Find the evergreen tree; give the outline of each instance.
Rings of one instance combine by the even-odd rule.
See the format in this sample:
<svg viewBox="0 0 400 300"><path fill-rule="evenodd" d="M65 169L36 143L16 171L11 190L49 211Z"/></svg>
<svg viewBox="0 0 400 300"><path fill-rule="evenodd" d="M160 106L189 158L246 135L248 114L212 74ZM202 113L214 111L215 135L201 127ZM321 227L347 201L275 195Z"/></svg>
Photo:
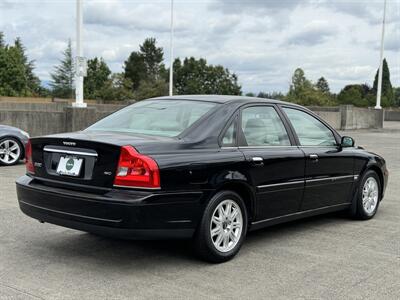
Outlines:
<svg viewBox="0 0 400 300"><path fill-rule="evenodd" d="M97 57L88 60L87 65L87 75L84 79L84 97L87 99L100 99L100 92L103 87L111 75L111 71L105 62L102 58L99 59Z"/></svg>
<svg viewBox="0 0 400 300"><path fill-rule="evenodd" d="M29 61L25 53L25 49L20 39L18 37L12 46L6 45L4 39L4 35L0 31L0 94L7 96L32 96L40 94L40 80L33 74L34 65L33 61Z"/></svg>
<svg viewBox="0 0 400 300"><path fill-rule="evenodd" d="M66 50L63 53L63 58L60 62L60 64L54 68L54 72L50 74L53 81L50 84L52 91L53 96L63 98L73 98L74 94L74 86L73 88L74 81L75 71L73 58L72 53L71 41L69 40Z"/></svg>
<svg viewBox="0 0 400 300"><path fill-rule="evenodd" d="M324 77L320 77L317 82L316 84L316 88L320 91L325 94L329 94L330 92L330 90L329 85L327 81Z"/></svg>
<svg viewBox="0 0 400 300"><path fill-rule="evenodd" d="M147 81L153 82L153 83L162 78L165 72L165 68L163 62L163 49L156 46L156 39L152 38L147 38L141 46L140 44L140 50L132 52L128 58L125 62L124 67L124 74L127 79L131 80L132 84L132 88L134 91L138 89L140 84Z"/></svg>
<svg viewBox="0 0 400 300"><path fill-rule="evenodd" d="M389 106L393 105L393 99L394 101L393 92L393 88L390 79L390 73L388 65L386 58L383 60L382 75L382 88L381 93L382 99L381 101L383 106ZM377 92L379 68L376 73L373 85L373 89L376 95Z"/></svg>

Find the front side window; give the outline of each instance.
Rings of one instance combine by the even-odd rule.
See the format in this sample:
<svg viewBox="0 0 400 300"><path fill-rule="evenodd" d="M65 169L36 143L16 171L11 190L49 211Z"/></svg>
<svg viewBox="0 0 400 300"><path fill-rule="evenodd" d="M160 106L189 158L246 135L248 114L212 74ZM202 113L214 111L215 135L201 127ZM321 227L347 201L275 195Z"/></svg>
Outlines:
<svg viewBox="0 0 400 300"><path fill-rule="evenodd" d="M287 146L291 145L287 132L281 119L275 109L269 106L256 106L243 109L242 114L241 126L247 146Z"/></svg>
<svg viewBox="0 0 400 300"><path fill-rule="evenodd" d="M148 135L172 137L180 134L213 108L219 104L207 102L182 100L148 100L136 103L121 110L103 119L86 129L87 130L96 130L122 132L134 133Z"/></svg>
<svg viewBox="0 0 400 300"><path fill-rule="evenodd" d="M317 119L310 115L302 111L295 109L287 108L283 108L295 130L300 142L300 145L305 146L334 146L337 144L333 134L331 130L327 128L324 124Z"/></svg>

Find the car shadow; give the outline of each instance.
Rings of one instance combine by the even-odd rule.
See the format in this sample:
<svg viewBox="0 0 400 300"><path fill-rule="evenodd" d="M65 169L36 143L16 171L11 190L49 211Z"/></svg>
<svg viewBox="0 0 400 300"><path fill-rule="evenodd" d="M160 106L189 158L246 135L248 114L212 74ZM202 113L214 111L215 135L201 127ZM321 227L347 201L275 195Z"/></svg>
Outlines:
<svg viewBox="0 0 400 300"><path fill-rule="evenodd" d="M43 251L45 252L49 261L65 259L72 263L75 263L87 265L89 263L101 268L106 267L107 269L118 268L130 266L136 269L145 269L156 263L160 264L166 267L175 267L177 264L182 267L187 266L206 266L211 264L202 261L195 256L195 252L192 245L191 240L160 240L154 241L122 240L99 236L67 229L62 231L52 232L52 234L42 239L35 239L34 244L35 244L34 251L40 252L30 254L43 256ZM330 224L334 225L343 221L347 217L339 212L325 215L312 217L305 219L299 220L273 226L248 233L244 246L244 250L248 247L268 247L268 244L275 241L280 238L285 239L294 234L294 232L306 231L319 226L326 226Z"/></svg>

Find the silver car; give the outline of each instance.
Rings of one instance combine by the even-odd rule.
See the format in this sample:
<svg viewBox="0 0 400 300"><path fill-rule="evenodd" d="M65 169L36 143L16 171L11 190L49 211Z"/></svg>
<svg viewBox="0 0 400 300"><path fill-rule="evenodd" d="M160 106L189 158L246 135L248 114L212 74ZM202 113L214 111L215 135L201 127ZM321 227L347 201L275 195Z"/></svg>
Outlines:
<svg viewBox="0 0 400 300"><path fill-rule="evenodd" d="M0 165L6 165L8 166L16 164L22 159L24 158L25 152L25 147L28 142L29 138L29 134L26 132L17 128L5 125L0 125Z"/></svg>

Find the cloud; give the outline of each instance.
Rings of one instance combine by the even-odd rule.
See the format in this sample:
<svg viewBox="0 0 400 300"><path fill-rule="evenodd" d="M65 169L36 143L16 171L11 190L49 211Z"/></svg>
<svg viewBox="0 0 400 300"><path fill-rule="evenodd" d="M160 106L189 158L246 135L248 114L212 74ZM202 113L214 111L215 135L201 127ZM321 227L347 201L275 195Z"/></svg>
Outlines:
<svg viewBox="0 0 400 300"><path fill-rule="evenodd" d="M333 91L338 92L345 84L367 82L371 84L378 66L382 11L382 1L294 0L262 0L234 1L220 0L196 1L176 0L174 4L175 23L174 50L175 56L183 58L187 56L202 57L212 64L221 64L237 74L244 91L287 91L293 71L298 67L304 68L307 77L314 81L323 76L327 78ZM159 46L164 48L165 64L169 66L169 44L170 0L138 0L132 1L118 0L108 1L84 0L84 55L89 58L101 55L114 72L121 72L123 63L132 51L136 51L146 37L155 37ZM18 36L22 37L29 59L35 59L35 71L42 80L49 80L49 74L62 57L62 53L70 37L75 45L75 1L42 1L39 6L37 1L22 0L18 1L0 0L0 28L9 44ZM390 64L392 82L396 86L400 86L400 57L399 52L400 2L388 0L385 54Z"/></svg>
<svg viewBox="0 0 400 300"><path fill-rule="evenodd" d="M336 29L326 22L324 21L312 21L304 26L304 28L300 31L295 33L288 38L286 42L287 44L292 45L313 46L324 42L330 37L334 36L336 33Z"/></svg>

